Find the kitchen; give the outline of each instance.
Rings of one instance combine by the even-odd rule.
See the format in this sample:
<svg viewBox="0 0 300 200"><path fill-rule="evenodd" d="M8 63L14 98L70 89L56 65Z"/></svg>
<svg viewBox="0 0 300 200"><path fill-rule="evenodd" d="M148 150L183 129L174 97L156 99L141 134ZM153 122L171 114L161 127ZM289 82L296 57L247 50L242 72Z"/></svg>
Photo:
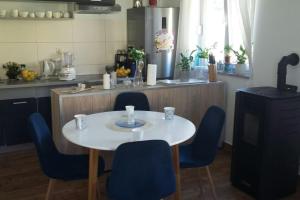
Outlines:
<svg viewBox="0 0 300 200"><path fill-rule="evenodd" d="M50 128L53 119L51 115L51 89L64 87L75 86L79 83L97 85L101 82L107 66L114 65L116 51L127 49L127 10L133 7L133 0L120 0L115 2L121 7L121 11L114 12L107 14L83 14L75 13L70 19L48 20L0 19L0 61L1 65L11 61L26 65L28 69L43 75L44 60L57 58L58 49L62 52L73 52L77 79L69 81L59 81L50 79L21 82L7 82L6 72L2 68L0 72L1 124L0 159L3 183L1 181L0 194L0 199L44 199L48 183L48 179L42 173L38 165L33 145L29 137L22 137L22 127L26 127L28 114L34 111L39 111L45 118ZM197 116L202 116L209 105L208 101L212 101L212 104L218 104L226 110L226 119L224 130L223 139L226 143L225 147L230 149L233 141L235 93L237 89L256 86L276 86L277 65L282 57L300 51L297 39L298 28L296 20L299 16L296 10L300 5L296 0L291 1L289 5L279 1L256 1L256 24L254 28L253 64L253 71L250 77L228 75L223 73L218 73L218 79L225 88L225 93L214 91L210 100L206 100L205 106L201 108ZM216 183L218 199L252 199L248 195L230 185L230 171L231 153L221 151L220 158L215 161L211 170ZM206 173L200 170L202 177L200 183L198 178L193 178L194 171L182 171L182 199L198 199L199 195L205 199L212 196ZM25 1L0 1L0 10L6 9L7 13L12 9L26 10L30 12L45 10L70 12L66 3L54 2L37 2ZM54 190L55 199L60 199L61 193L66 193L66 198L74 197L78 195L78 199L85 199L87 191L87 182L67 183L58 183ZM288 67L287 83L299 86L299 69L294 67ZM183 0L174 1L170 0L159 0L157 7L180 7ZM193 120L176 104L179 114L198 124L200 119ZM107 107L95 104L97 112L113 109L111 103ZM10 125L12 136L4 136L3 125ZM163 107L157 103L154 110L161 112ZM30 179L31 175L39 184L33 184ZM144 92L149 96L154 95L152 90ZM300 195L297 191L291 198L296 198ZM12 103L17 103L18 108L10 107ZM17 170L21 170L22 177L18 177ZM148 1L143 0L143 6L148 6ZM22 170L19 166L24 166L23 162L28 164ZM208 92L200 94L207 96L212 95ZM73 118L66 117L64 123ZM151 102L155 102L155 97L151 97ZM81 111L92 112L92 110L87 111L77 107ZM221 165L226 165L226 169L222 169ZM278 23L282 28L278 31ZM4 174L12 172L12 176ZM102 193L106 193L103 185ZM21 125L15 127L16 122ZM193 187L196 192L188 188ZM59 94L58 88L57 90L55 95ZM196 74L192 78L198 78ZM75 113L69 113L70 117Z"/></svg>

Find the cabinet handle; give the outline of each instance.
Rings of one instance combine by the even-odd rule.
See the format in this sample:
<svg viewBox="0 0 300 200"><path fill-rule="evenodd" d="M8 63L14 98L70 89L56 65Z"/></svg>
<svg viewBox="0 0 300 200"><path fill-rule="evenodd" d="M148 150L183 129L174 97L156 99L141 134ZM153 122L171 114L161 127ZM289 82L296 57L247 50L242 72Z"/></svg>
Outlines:
<svg viewBox="0 0 300 200"><path fill-rule="evenodd" d="M13 102L13 105L26 104L29 102L23 101L21 102Z"/></svg>

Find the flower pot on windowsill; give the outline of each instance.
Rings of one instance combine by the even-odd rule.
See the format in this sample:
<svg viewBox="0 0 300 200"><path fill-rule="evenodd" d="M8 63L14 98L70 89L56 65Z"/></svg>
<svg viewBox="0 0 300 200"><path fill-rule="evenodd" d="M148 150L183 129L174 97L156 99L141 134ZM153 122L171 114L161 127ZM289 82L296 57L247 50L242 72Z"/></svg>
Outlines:
<svg viewBox="0 0 300 200"><path fill-rule="evenodd" d="M246 64L236 64L235 71L236 74L241 75L245 75L247 73L248 69L248 65Z"/></svg>
<svg viewBox="0 0 300 200"><path fill-rule="evenodd" d="M183 81L188 81L190 77L190 71L188 70L181 70L180 73L180 80Z"/></svg>
<svg viewBox="0 0 300 200"><path fill-rule="evenodd" d="M208 58L199 58L199 66L208 66Z"/></svg>

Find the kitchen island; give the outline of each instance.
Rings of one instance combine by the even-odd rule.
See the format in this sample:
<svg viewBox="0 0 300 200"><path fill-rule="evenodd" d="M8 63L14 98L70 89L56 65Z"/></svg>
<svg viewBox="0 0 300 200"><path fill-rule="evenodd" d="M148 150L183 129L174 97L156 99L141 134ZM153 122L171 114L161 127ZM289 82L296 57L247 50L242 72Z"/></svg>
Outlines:
<svg viewBox="0 0 300 200"><path fill-rule="evenodd" d="M150 105L150 109L153 111L163 112L163 108L167 106L172 106L176 108L176 114L192 121L197 127L207 109L212 105L217 105L223 108L225 107L225 97L224 82L195 82L193 83L162 84L158 84L154 86L134 87L116 86L118 87L110 90L104 90L102 86L97 86L90 90L75 94L71 94L72 89L60 88L52 90L51 94L53 130L53 138L59 151L66 154L80 154L87 153L87 150L69 142L64 138L61 132L62 127L69 121L72 120L75 114L89 114L108 111L112 111L116 97L119 93L131 91L139 91L145 93L148 98Z"/></svg>

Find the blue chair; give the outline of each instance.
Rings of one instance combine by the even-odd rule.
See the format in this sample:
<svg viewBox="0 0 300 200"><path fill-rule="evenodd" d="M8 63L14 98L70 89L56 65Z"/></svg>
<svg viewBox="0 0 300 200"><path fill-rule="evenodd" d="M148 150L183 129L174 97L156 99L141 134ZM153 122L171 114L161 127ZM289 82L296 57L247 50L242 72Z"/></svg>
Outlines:
<svg viewBox="0 0 300 200"><path fill-rule="evenodd" d="M29 128L31 136L36 147L39 160L42 170L50 179L46 197L46 200L50 199L51 194L51 190L56 179L57 180L69 181L73 180L88 179L89 159L88 155L65 155L58 152L52 139L51 134L47 125L44 119L40 113L33 113L29 118ZM98 175L100 176L104 171L104 161L100 156L99 162L99 166Z"/></svg>
<svg viewBox="0 0 300 200"><path fill-rule="evenodd" d="M211 185L214 197L217 198L214 183L209 169L209 165L214 161L218 148L218 143L222 130L225 118L225 112L220 108L216 106L211 106L207 111L204 116L198 129L195 137L192 143L187 145L183 145L179 147L180 163L180 168L189 168L206 167L207 174Z"/></svg>
<svg viewBox="0 0 300 200"><path fill-rule="evenodd" d="M121 145L117 148L113 162L111 175L107 180L107 189L109 198L113 200L158 200L167 196L176 191L175 175L173 168L170 148L167 142L160 140L150 140L148 141L142 141L126 143Z"/></svg>
<svg viewBox="0 0 300 200"><path fill-rule="evenodd" d="M131 105L135 106L135 110L139 110L150 111L150 108L147 96L143 93L139 92L123 92L125 93L121 93L117 96L114 107L114 111L118 111L125 110L125 106L127 105Z"/></svg>

